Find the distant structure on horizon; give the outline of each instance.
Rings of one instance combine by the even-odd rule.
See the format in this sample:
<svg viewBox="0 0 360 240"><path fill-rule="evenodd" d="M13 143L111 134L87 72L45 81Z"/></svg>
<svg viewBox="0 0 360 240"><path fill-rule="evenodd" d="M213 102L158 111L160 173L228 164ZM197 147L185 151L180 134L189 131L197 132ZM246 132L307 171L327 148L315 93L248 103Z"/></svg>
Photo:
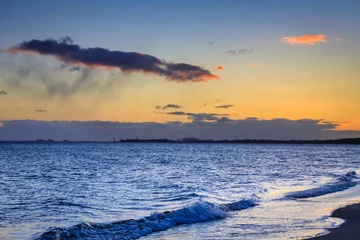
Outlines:
<svg viewBox="0 0 360 240"><path fill-rule="evenodd" d="M124 142L141 143L210 143L247 144L351 144L360 145L360 138L348 138L338 139L316 140L288 140L256 139L236 139L232 140L226 139L221 140L205 139L199 139L195 137L187 137L180 139L176 140L164 138L145 138L125 139L121 139L117 140L113 137L112 141L102 141L90 140L86 141L82 140L72 140L64 139L61 141L54 140L50 138L46 139L39 138L35 140L25 141L0 141L1 142L32 142L43 143L54 142L58 143L63 142L99 142L115 142L120 143Z"/></svg>

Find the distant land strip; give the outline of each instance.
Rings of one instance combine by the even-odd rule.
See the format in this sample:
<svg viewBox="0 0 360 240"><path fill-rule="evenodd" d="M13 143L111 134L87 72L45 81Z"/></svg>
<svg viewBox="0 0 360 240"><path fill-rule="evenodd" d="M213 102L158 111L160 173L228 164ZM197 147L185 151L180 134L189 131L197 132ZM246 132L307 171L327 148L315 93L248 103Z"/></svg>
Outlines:
<svg viewBox="0 0 360 240"><path fill-rule="evenodd" d="M282 140L260 139L252 139L230 140L214 140L208 139L208 140L192 138L187 138L179 140L165 139L167 138L159 139L142 139L136 138L134 139L124 139L108 141L80 141L64 140L60 141L49 139L47 140L39 139L31 141L0 141L0 143L55 143L70 142L77 143L81 142L86 143L210 143L233 144L347 144L360 145L360 138L347 138L339 139L317 140Z"/></svg>

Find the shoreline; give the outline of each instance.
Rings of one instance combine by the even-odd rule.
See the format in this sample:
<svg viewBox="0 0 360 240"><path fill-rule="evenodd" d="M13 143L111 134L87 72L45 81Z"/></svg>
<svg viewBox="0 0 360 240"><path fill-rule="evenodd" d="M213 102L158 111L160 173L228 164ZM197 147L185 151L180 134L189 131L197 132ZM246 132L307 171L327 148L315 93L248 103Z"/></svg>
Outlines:
<svg viewBox="0 0 360 240"><path fill-rule="evenodd" d="M337 228L330 229L326 229L331 232L328 234L319 236L308 239L311 240L344 240L342 239L351 240L360 240L360 203L356 203L348 206L337 209L329 216L331 217L340 218L346 221Z"/></svg>

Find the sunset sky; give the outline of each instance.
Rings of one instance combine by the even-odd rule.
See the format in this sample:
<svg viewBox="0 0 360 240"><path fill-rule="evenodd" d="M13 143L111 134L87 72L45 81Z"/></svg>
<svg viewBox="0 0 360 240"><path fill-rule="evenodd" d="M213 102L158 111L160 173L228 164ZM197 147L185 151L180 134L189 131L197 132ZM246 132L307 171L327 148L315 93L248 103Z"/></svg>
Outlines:
<svg viewBox="0 0 360 240"><path fill-rule="evenodd" d="M232 138L236 135L249 138L302 139L349 137L360 137L360 0L307 0L181 1L149 0L115 1L17 1L3 0L0 4L0 140L29 140L39 137L45 137L96 140L107 140L117 128L116 136L175 137L193 136L219 138ZM71 128L82 129L77 125L104 122L115 125L113 130L94 134L94 127L84 127L83 132L73 136ZM150 122L159 125L159 130L148 129ZM180 127L195 127L192 131L173 130ZM59 133L68 131L65 136Z"/></svg>

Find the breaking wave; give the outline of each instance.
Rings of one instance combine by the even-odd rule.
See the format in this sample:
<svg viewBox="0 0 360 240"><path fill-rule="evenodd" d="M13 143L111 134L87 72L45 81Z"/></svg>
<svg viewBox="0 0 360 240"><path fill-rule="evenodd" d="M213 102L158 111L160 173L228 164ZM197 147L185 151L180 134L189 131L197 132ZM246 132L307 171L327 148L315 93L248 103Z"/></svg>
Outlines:
<svg viewBox="0 0 360 240"><path fill-rule="evenodd" d="M356 173L357 172L353 171L347 173L347 174L340 177L335 182L326 184L322 186L314 188L301 191L291 192L286 195L286 197L291 198L295 198L299 199L315 197L337 192L342 191L355 186L357 185L357 182L353 180L357 179Z"/></svg>
<svg viewBox="0 0 360 240"><path fill-rule="evenodd" d="M128 220L110 223L98 223L84 222L68 228L51 228L36 238L40 240L75 239L118 239L127 240L136 239L154 232L163 231L180 225L211 221L227 217L229 211L240 210L255 206L257 205L256 201L251 199L247 199L237 202L226 204L216 204L208 202L198 202L192 205L173 211L167 211L160 213L155 213L149 216L136 220L132 219Z"/></svg>

